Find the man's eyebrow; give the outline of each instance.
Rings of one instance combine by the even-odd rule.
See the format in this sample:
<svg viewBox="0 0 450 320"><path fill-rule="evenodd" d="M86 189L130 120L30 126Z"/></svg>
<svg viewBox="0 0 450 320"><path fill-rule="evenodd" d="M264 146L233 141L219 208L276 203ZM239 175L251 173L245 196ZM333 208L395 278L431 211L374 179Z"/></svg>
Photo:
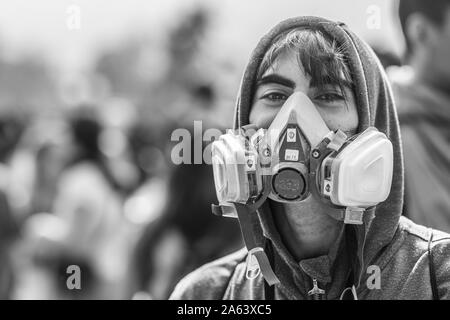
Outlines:
<svg viewBox="0 0 450 320"><path fill-rule="evenodd" d="M257 82L257 87L267 84L272 83L278 84L294 89L296 85L295 82L280 75L276 74L270 74L260 78Z"/></svg>

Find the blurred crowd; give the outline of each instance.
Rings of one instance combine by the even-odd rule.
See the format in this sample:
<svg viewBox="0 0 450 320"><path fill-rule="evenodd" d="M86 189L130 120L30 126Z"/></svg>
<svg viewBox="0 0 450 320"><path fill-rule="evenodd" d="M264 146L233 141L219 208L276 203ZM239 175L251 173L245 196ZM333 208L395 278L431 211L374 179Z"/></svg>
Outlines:
<svg viewBox="0 0 450 320"><path fill-rule="evenodd" d="M83 81L89 84L91 94L78 94L70 87L63 90L62 99L55 99L58 85L50 81L40 63L13 64L0 61L0 91L3 96L14 93L17 98L15 104L2 109L0 117L0 299L166 299L175 285L184 275L203 264L240 248L242 244L237 221L215 217L209 208L216 200L211 166L204 164L174 164L171 158L172 147L180 141L171 141L171 133L178 128L188 128L193 140L198 133L192 127L194 120L201 120L204 128L224 128L232 123L233 99L239 84L239 72L231 59L217 62L204 45L208 37L209 13L200 8L189 13L168 31L162 48L155 46L153 40L138 39L102 54ZM400 18L408 46L406 60L385 48L374 48L392 81L402 128L406 167L406 192L405 213L416 222L450 232L448 175L450 166L448 146L450 74L448 59L450 52L450 12L448 1L441 0L432 5L403 7ZM81 290L69 290L67 284L71 264L81 269ZM16 85L5 85L16 80Z"/></svg>
<svg viewBox="0 0 450 320"><path fill-rule="evenodd" d="M152 126L136 121L130 122L127 127L109 127L99 118L96 106L84 104L76 107L62 117L42 120L26 119L15 116L2 117L0 124L0 207L0 292L1 298L24 299L42 298L46 299L75 298L129 299L135 297L166 299L176 282L189 271L240 246L238 225L233 221L225 221L211 214L210 206L215 200L211 167L206 164L192 165L171 165L171 150L175 142L170 140L171 130L179 126ZM78 266L81 271L81 290L67 290L67 280L70 275L67 268L72 265Z"/></svg>
<svg viewBox="0 0 450 320"><path fill-rule="evenodd" d="M201 142L203 132L193 132L193 120L201 120L204 127L217 127L215 110L224 98L216 90L217 83L209 81L206 69L199 70L196 62L202 54L201 42L207 28L208 13L200 8L190 13L168 32L166 45L163 54L168 61L158 76L139 74L140 56L145 58L148 42L136 41L101 55L88 78L97 94L103 83L108 83L109 95L100 99L95 95L76 95L78 89L70 87L63 92L66 98L55 108L32 109L11 107L4 110L0 122L0 299L166 299L182 276L203 264L242 247L237 221L216 217L211 212L211 204L216 201L211 167L206 164L173 164L171 157L173 147L181 141L171 139L172 131L185 127L191 135L186 146L194 146L194 133ZM70 288L74 273L70 266L76 266L80 272L80 288ZM25 68L31 78L37 75ZM27 86L21 81L16 86ZM206 140L201 151L208 145Z"/></svg>

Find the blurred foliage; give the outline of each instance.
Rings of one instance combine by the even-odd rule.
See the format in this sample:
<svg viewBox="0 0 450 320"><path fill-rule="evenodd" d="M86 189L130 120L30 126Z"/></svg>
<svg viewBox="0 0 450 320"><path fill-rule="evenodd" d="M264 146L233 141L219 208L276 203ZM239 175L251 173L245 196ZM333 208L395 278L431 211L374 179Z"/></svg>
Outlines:
<svg viewBox="0 0 450 320"><path fill-rule="evenodd" d="M223 85L223 81L226 77L226 73L219 70L225 65L215 60L215 55L211 56L207 46L212 13L200 6L180 18L175 25L168 29L166 34L160 35L158 41L150 37L142 39L134 39L124 43L119 47L105 51L98 59L95 65L94 70L109 82L112 95L129 99L138 109L140 114L149 122L157 126L162 122L177 122L192 123L193 118L208 121L217 105L217 101L220 97L217 88L221 87L220 94L234 96L234 89ZM224 77L218 77L219 72L223 73Z"/></svg>

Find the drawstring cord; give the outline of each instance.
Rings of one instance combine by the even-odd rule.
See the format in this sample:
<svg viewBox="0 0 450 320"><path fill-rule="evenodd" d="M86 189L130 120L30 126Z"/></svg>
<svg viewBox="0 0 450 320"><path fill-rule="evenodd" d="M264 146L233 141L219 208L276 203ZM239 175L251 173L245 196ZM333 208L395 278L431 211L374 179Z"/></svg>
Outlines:
<svg viewBox="0 0 450 320"><path fill-rule="evenodd" d="M363 231L364 236L363 243L361 249L361 267L359 271L358 281L357 288L359 288L361 284L361 280L363 272L364 264L365 266L364 259L364 251L367 237L365 227L366 229L366 225L364 224L363 223L364 233Z"/></svg>
<svg viewBox="0 0 450 320"><path fill-rule="evenodd" d="M344 290L341 295L340 298L340 300L343 300L344 296L349 289L350 291L351 292L353 296L353 300L358 300L357 294L356 290L355 285L352 285L352 286L345 289Z"/></svg>

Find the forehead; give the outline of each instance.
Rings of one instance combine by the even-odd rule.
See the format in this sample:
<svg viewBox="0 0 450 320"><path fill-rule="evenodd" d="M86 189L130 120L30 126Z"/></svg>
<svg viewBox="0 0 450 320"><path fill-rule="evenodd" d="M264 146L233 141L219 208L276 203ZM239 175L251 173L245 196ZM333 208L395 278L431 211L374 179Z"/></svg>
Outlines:
<svg viewBox="0 0 450 320"><path fill-rule="evenodd" d="M293 51L289 51L279 55L268 69L262 75L261 79L263 79L270 75L274 74L282 76L292 81L297 85L309 85L311 82L311 76L306 73L301 63L299 63L297 55Z"/></svg>

